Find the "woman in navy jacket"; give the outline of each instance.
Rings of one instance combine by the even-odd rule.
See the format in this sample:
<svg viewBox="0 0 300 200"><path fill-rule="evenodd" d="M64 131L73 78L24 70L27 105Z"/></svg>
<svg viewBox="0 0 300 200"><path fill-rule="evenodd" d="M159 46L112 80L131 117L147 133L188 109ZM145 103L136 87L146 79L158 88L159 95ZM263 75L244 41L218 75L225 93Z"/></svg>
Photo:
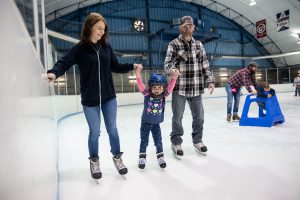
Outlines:
<svg viewBox="0 0 300 200"><path fill-rule="evenodd" d="M74 46L62 59L57 62L51 70L47 71L47 74L49 82L53 81L57 78L62 75L71 67L76 64L78 65L80 72L81 102L83 106L83 110L89 127L89 133L88 142L91 176L95 179L99 179L103 176L100 168L98 152L98 141L100 134L100 111L102 111L106 128L109 135L109 139L114 163L119 173L122 175L126 174L128 170L122 162L122 153L120 149L120 144L118 132L116 125L117 104L112 75L112 72L121 73L125 73L136 68L142 68L142 65L138 64L120 64L117 59L111 47L108 42L108 26L106 21L103 16L97 13L90 13L85 21L81 35L81 39L79 43Z"/></svg>

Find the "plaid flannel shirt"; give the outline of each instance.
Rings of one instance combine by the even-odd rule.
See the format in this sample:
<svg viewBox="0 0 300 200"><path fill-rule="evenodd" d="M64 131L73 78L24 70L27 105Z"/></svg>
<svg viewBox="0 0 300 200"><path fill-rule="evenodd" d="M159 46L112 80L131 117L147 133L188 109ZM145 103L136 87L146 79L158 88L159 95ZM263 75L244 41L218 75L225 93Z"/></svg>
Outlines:
<svg viewBox="0 0 300 200"><path fill-rule="evenodd" d="M176 39L172 40L169 44L164 64L165 70L167 74L170 74L172 69L178 69L182 75L178 77L175 87L173 91L178 93L180 95L188 97L193 97L198 96L204 93L205 80L209 83L214 83L214 79L212 75L206 55L205 50L201 42L196 40L192 37L191 43L185 42L180 34Z"/></svg>
<svg viewBox="0 0 300 200"><path fill-rule="evenodd" d="M238 71L229 78L228 83L231 87L241 88L239 87L244 86L248 91L250 94L252 91L250 85L253 85L256 89L256 84L255 77L253 74L251 77L251 71L247 67Z"/></svg>

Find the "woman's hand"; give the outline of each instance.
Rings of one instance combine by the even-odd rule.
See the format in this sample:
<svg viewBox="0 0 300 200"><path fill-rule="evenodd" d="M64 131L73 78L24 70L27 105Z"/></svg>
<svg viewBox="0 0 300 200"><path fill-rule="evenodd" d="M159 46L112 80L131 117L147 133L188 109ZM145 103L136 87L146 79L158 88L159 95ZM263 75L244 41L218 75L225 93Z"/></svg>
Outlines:
<svg viewBox="0 0 300 200"><path fill-rule="evenodd" d="M141 78L141 71L143 67L141 64L133 64L136 65L134 69L136 70L134 70L135 72L136 78Z"/></svg>
<svg viewBox="0 0 300 200"><path fill-rule="evenodd" d="M137 68L141 70L143 69L143 66L140 64L133 64L134 68L135 71Z"/></svg>
<svg viewBox="0 0 300 200"><path fill-rule="evenodd" d="M48 73L46 74L42 74L41 77L42 79L47 81L50 82L54 82L56 78L56 75L52 73Z"/></svg>

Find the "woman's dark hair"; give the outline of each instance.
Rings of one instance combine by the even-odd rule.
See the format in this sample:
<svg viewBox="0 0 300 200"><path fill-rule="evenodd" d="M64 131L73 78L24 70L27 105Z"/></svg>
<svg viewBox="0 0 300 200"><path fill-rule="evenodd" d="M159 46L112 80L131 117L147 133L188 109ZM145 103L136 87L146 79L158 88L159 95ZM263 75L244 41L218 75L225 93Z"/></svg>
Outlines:
<svg viewBox="0 0 300 200"><path fill-rule="evenodd" d="M80 42L78 43L82 44L90 42L90 38L92 31L92 27L97 23L100 21L102 21L105 25L104 35L102 37L98 42L98 43L103 44L108 44L108 28L107 23L104 17L101 15L97 13L90 13L87 17L85 23L84 23L82 31L80 37Z"/></svg>

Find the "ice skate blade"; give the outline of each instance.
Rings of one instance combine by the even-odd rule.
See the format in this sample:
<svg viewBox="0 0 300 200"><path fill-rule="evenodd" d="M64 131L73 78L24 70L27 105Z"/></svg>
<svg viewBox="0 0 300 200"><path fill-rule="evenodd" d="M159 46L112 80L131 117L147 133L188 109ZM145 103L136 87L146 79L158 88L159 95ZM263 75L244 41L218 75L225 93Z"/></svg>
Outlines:
<svg viewBox="0 0 300 200"><path fill-rule="evenodd" d="M128 168L123 168L119 170L118 171L119 175L123 176L127 174L128 172Z"/></svg>
<svg viewBox="0 0 300 200"><path fill-rule="evenodd" d="M177 160L181 160L182 156L179 156L173 153L172 154Z"/></svg>
<svg viewBox="0 0 300 200"><path fill-rule="evenodd" d="M99 179L92 179L97 183L95 184L100 184Z"/></svg>
<svg viewBox="0 0 300 200"><path fill-rule="evenodd" d="M205 156L207 156L207 152L202 152L195 148L195 151L199 154Z"/></svg>
<svg viewBox="0 0 300 200"><path fill-rule="evenodd" d="M162 170L166 169L167 165L163 167L161 167L158 163L158 167Z"/></svg>

